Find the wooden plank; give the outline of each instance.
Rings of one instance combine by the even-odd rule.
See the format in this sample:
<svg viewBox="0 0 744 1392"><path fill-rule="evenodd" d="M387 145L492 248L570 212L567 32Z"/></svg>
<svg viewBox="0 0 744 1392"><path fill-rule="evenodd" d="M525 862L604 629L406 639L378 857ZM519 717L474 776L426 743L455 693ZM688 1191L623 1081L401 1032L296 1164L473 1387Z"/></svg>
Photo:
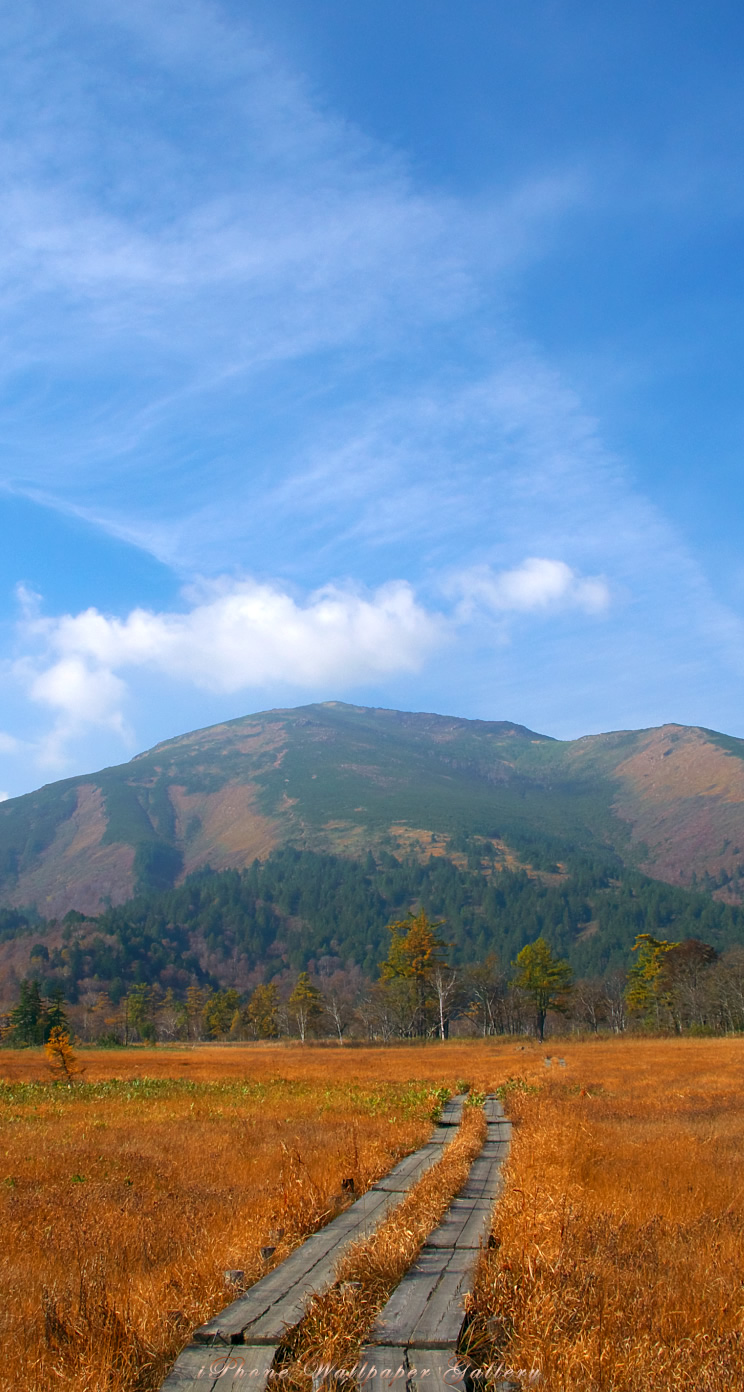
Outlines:
<svg viewBox="0 0 744 1392"><path fill-rule="evenodd" d="M456 1246L473 1212L472 1205L468 1204L466 1209L454 1213L450 1211L437 1229L427 1238L426 1248L441 1248L451 1250Z"/></svg>
<svg viewBox="0 0 744 1392"><path fill-rule="evenodd" d="M427 1239L425 1246L447 1247L452 1248L464 1246L463 1235L470 1230L474 1222L487 1226L490 1222L491 1204L489 1200L477 1199L465 1199L458 1196L452 1203L439 1227L432 1232ZM474 1245L478 1245L477 1240Z"/></svg>
<svg viewBox="0 0 744 1392"><path fill-rule="evenodd" d="M369 1345L407 1345L428 1301L447 1267L451 1254L450 1250L425 1247L396 1289L375 1322L369 1338Z"/></svg>
<svg viewBox="0 0 744 1392"><path fill-rule="evenodd" d="M478 1252L488 1238L493 1202L502 1187L501 1168L509 1149L510 1128L497 1099L487 1099L487 1136L482 1150L471 1166L467 1180L451 1204L440 1226L430 1235L416 1262L396 1288L374 1325L366 1352L377 1345L407 1348L412 1356L424 1350L431 1364L429 1386L452 1385L452 1362L465 1317L465 1298L471 1289ZM424 1373L409 1374L410 1389L424 1388ZM409 1355L409 1369L416 1364Z"/></svg>
<svg viewBox="0 0 744 1392"><path fill-rule="evenodd" d="M508 1147L490 1145L488 1154L481 1154L472 1165L465 1184L460 1191L459 1197L469 1199L486 1198L496 1199L502 1188L501 1167L508 1153Z"/></svg>
<svg viewBox="0 0 744 1392"><path fill-rule="evenodd" d="M242 1343L247 1331L251 1339L274 1343L280 1339L297 1306L297 1300L305 1300L313 1291L321 1289L332 1278L341 1253L345 1247L373 1230L399 1200L398 1195L370 1191L351 1208L309 1238L286 1259L213 1318L195 1330L193 1337L196 1343L211 1344Z"/></svg>
<svg viewBox="0 0 744 1392"><path fill-rule="evenodd" d="M421 1152L413 1152L402 1159L396 1165L383 1179L377 1182L380 1186L384 1181L394 1177L399 1178L403 1178L418 1166L421 1160Z"/></svg>
<svg viewBox="0 0 744 1392"><path fill-rule="evenodd" d="M502 1160L506 1158L509 1148L509 1138L503 1139L488 1138L485 1143L481 1154L491 1159L497 1159Z"/></svg>
<svg viewBox="0 0 744 1392"><path fill-rule="evenodd" d="M486 1246L491 1228L493 1203L489 1201L479 1201L454 1244L457 1250L471 1249L477 1251Z"/></svg>
<svg viewBox="0 0 744 1392"><path fill-rule="evenodd" d="M472 1249L451 1252L445 1269L433 1288L409 1337L408 1343L417 1347L452 1349L456 1347L465 1317L465 1297L471 1288L476 1256Z"/></svg>
<svg viewBox="0 0 744 1392"><path fill-rule="evenodd" d="M404 1392L407 1385L407 1373L406 1350L401 1347L389 1346L384 1348L376 1347L364 1348L361 1353L356 1373L358 1385L373 1392L377 1389L382 1389L386 1392L390 1389L399 1389Z"/></svg>
<svg viewBox="0 0 744 1392"><path fill-rule="evenodd" d="M266 1387L277 1347L243 1348L220 1351L202 1346L190 1346L182 1352L162 1385L162 1392L228 1392L250 1388L260 1392Z"/></svg>
<svg viewBox="0 0 744 1392"><path fill-rule="evenodd" d="M459 1125L462 1118L462 1113L467 1096L467 1094L459 1094L447 1101L442 1108L439 1120L440 1125Z"/></svg>
<svg viewBox="0 0 744 1392"><path fill-rule="evenodd" d="M454 1201L460 1206L457 1208L451 1207L440 1226L428 1238L425 1246L447 1248L452 1250L477 1249L486 1243L491 1224L492 1204L491 1199L459 1200Z"/></svg>
<svg viewBox="0 0 744 1392"><path fill-rule="evenodd" d="M336 1252L339 1244L339 1234L330 1231L330 1226L311 1237L282 1263L254 1284L245 1294L240 1296L217 1315L194 1331L194 1342L206 1344L226 1344L243 1342L243 1331L269 1311L290 1292L310 1279L313 1270L329 1252Z"/></svg>
<svg viewBox="0 0 744 1392"><path fill-rule="evenodd" d="M465 1389L468 1385L467 1378L469 1367L468 1361L457 1357L453 1350L443 1350L414 1347L407 1349L407 1360L409 1371L408 1392L441 1392L445 1389Z"/></svg>
<svg viewBox="0 0 744 1392"><path fill-rule="evenodd" d="M473 1162L469 1171L467 1183L470 1185L486 1182L490 1179L494 1166L494 1158L484 1158L480 1154ZM498 1163L500 1163L500 1157L498 1157Z"/></svg>
<svg viewBox="0 0 744 1392"><path fill-rule="evenodd" d="M378 1190L402 1193L410 1189L419 1178L441 1158L442 1150L442 1144L425 1147L423 1152L418 1152L413 1156L402 1162L373 1186L373 1190ZM451 1132L446 1135L447 1142L451 1139Z"/></svg>
<svg viewBox="0 0 744 1392"><path fill-rule="evenodd" d="M390 1197L378 1186L374 1186L333 1222L338 1229L344 1228L346 1219L350 1231L355 1228L363 1230L367 1223L378 1226L380 1212L385 1212L396 1205L396 1199Z"/></svg>
<svg viewBox="0 0 744 1392"><path fill-rule="evenodd" d="M464 1199L471 1201L477 1200L490 1202L492 1206L500 1192L500 1186L498 1177L494 1177L493 1179L462 1191L460 1196Z"/></svg>

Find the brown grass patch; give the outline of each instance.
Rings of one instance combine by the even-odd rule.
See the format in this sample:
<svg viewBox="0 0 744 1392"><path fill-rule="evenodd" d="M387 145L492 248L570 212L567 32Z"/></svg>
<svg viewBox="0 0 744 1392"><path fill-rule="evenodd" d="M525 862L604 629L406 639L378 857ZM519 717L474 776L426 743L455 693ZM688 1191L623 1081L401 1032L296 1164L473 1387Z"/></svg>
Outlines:
<svg viewBox="0 0 744 1392"><path fill-rule="evenodd" d="M93 784L81 783L76 788L77 804L72 815L58 825L52 842L43 855L20 873L8 902L21 906L35 903L45 918L61 917L72 906L85 913L96 914L100 912L102 899L107 895L118 904L132 895L134 882L133 868L134 848L121 843L105 844L102 839L107 825L102 791Z"/></svg>
<svg viewBox="0 0 744 1392"><path fill-rule="evenodd" d="M731 1392L744 1386L744 1227L743 1192L744 1114L741 1091L744 1050L740 1041L625 1042L566 1050L567 1068L563 1077L552 1070L538 1095L512 1094L511 1110L517 1123L506 1191L494 1224L500 1250L481 1259L476 1316L468 1345L479 1362L517 1371L521 1385L529 1385L531 1371L546 1392Z"/></svg>
<svg viewBox="0 0 744 1392"><path fill-rule="evenodd" d="M183 876L209 863L216 871L236 866L241 869L257 858L265 858L280 840L280 825L276 819L265 816L259 810L257 785L249 783L228 783L216 793L189 793L178 785L170 787L170 799L177 815L177 830L183 844L184 856ZM202 824L192 839L186 839L186 831L195 816Z"/></svg>
<svg viewBox="0 0 744 1392"><path fill-rule="evenodd" d="M241 1269L250 1283L268 1269L258 1249L275 1245L273 1264L330 1216L342 1179L352 1174L360 1192L428 1136L432 1101L429 1085L360 1087L336 1082L195 1083L146 1082L87 1083L73 1088L28 1084L5 1089L1 1095L0 1198L3 1244L0 1253L0 1344L16 1356L0 1368L0 1389L76 1388L76 1392L155 1388L194 1327L221 1309L235 1295L224 1283L224 1270Z"/></svg>
<svg viewBox="0 0 744 1392"><path fill-rule="evenodd" d="M257 1044L138 1047L110 1050L81 1047L79 1053L89 1083L107 1079L168 1078L207 1082L230 1079L266 1082L278 1079L323 1084L332 1079L374 1087L379 1081L404 1084L413 1078L457 1090L461 1079L486 1092L510 1073L518 1070L532 1076L542 1076L542 1049L520 1043L487 1040L386 1046L339 1046L334 1043L301 1045L297 1042ZM41 1049L1 1049L0 1054L0 1078L8 1082L36 1081L47 1077Z"/></svg>

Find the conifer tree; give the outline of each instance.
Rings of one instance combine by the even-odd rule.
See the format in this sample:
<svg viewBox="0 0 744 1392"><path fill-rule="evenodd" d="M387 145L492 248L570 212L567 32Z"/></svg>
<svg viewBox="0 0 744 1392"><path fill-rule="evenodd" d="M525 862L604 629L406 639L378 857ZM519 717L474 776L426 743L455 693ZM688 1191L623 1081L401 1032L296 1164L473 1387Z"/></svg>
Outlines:
<svg viewBox="0 0 744 1392"><path fill-rule="evenodd" d="M199 1039L203 1037L202 1032L203 1014L209 993L201 990L198 986L190 986L186 992L185 1006L187 1026L187 1034L189 1039Z"/></svg>
<svg viewBox="0 0 744 1392"><path fill-rule="evenodd" d="M69 1034L66 1029L59 1026L53 1026L45 1045L45 1051L48 1065L56 1079L71 1084L82 1071L78 1060L73 1050Z"/></svg>
<svg viewBox="0 0 744 1392"><path fill-rule="evenodd" d="M19 1001L10 1014L10 1033L14 1041L26 1045L38 1045L44 1041L44 1008L37 979L24 980L20 984Z"/></svg>
<svg viewBox="0 0 744 1392"><path fill-rule="evenodd" d="M240 1002L239 994L236 989L229 988L224 990L218 990L211 995L204 1008L204 1021L207 1031L211 1038L217 1038L228 1035L236 1012L239 1008Z"/></svg>
<svg viewBox="0 0 744 1392"><path fill-rule="evenodd" d="M321 992L313 984L307 972L303 971L299 976L288 1003L289 1010L296 1023L301 1042L305 1042L308 1030L314 1029L323 1015L323 1000Z"/></svg>
<svg viewBox="0 0 744 1392"><path fill-rule="evenodd" d="M278 992L275 983L257 985L251 997L247 1009L247 1020L258 1039L270 1039L278 1036Z"/></svg>
<svg viewBox="0 0 744 1392"><path fill-rule="evenodd" d="M61 986L54 986L47 1000L44 1023L45 1029L45 1039L48 1039L53 1029L57 1028L64 1031L68 1030L68 1020L65 1008L65 999Z"/></svg>
<svg viewBox="0 0 744 1392"><path fill-rule="evenodd" d="M637 935L632 950L637 953L637 958L629 973L625 995L628 1008L636 1013L645 1015L647 1021L659 1027L661 1009L669 1004L669 984L664 971L665 956L679 944L655 938L652 934L644 933Z"/></svg>
<svg viewBox="0 0 744 1392"><path fill-rule="evenodd" d="M382 982L403 983L410 1000L413 1033L419 1035L427 1033L432 995L432 980L435 973L445 965L446 946L437 931L443 924L429 922L426 911L422 909L417 915L409 913L407 919L388 925L392 938L387 960L380 965Z"/></svg>
<svg viewBox="0 0 744 1392"><path fill-rule="evenodd" d="M516 970L514 984L531 998L535 1010L538 1038L543 1041L546 1016L549 1009L564 1010L566 994L570 988L573 974L570 966L566 961L556 958L546 940L541 936L534 942L525 946L517 956L514 966Z"/></svg>
<svg viewBox="0 0 744 1392"><path fill-rule="evenodd" d="M150 1024L150 1015L152 1000L152 989L141 983L134 984L128 993L126 1010L127 1018L127 1033L137 1033L143 1040L151 1031L147 1028Z"/></svg>

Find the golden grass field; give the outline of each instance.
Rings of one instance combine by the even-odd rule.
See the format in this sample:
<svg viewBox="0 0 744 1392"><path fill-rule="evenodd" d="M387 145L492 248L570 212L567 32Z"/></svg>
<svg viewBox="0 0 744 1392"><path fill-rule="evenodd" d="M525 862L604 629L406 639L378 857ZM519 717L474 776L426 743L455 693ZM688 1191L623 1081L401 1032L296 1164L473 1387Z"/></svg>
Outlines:
<svg viewBox="0 0 744 1392"><path fill-rule="evenodd" d="M539 1387L557 1392L741 1392L744 1381L744 1041L688 1040L643 1042L632 1040L565 1048L566 1070L546 1069L539 1093L512 1094L508 1108L516 1124L506 1190L493 1224L499 1250L482 1258L470 1344L479 1361L521 1371L524 1385L533 1370L540 1372Z"/></svg>
<svg viewBox="0 0 744 1392"><path fill-rule="evenodd" d="M0 1388L17 1391L150 1392L194 1327L229 1301L223 1270L241 1267L250 1281L262 1273L261 1245L277 1245L274 1262L333 1212L342 1178L351 1174L361 1190L428 1135L435 1090L465 1080L484 1092L516 1078L533 1092L507 1086L505 1106L516 1124L505 1192L493 1224L500 1247L482 1260L469 1347L480 1363L508 1368L514 1382L555 1392L732 1392L744 1388L744 1040L618 1040L560 1044L566 1068L542 1061L549 1049L492 1041L367 1048L247 1046L81 1051L85 1081L73 1089L49 1084L41 1051L0 1051L0 1206L3 1240L0 1256ZM356 1283L315 1302L294 1344L298 1356L347 1361L383 1301L459 1184L481 1124L474 1113L458 1142L373 1239L346 1256L342 1277Z"/></svg>

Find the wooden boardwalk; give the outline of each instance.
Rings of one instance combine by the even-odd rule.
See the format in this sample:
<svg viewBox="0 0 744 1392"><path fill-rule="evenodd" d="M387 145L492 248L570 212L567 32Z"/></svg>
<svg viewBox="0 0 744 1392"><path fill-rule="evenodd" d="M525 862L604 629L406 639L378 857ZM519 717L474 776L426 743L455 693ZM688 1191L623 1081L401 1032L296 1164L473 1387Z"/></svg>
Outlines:
<svg viewBox="0 0 744 1392"><path fill-rule="evenodd" d="M388 1389L395 1386L414 1392L441 1392L442 1388L463 1386L466 1365L457 1365L457 1347L466 1320L465 1299L472 1289L479 1253L488 1241L493 1205L502 1187L501 1169L510 1145L511 1129L496 1098L486 1099L487 1140L472 1166L465 1184L453 1202L439 1227L430 1234L419 1256L378 1317L360 1357L357 1376L360 1388Z"/></svg>
<svg viewBox="0 0 744 1392"><path fill-rule="evenodd" d="M443 1146L449 1142L460 1123L465 1095L451 1099L444 1107L436 1129L426 1146L406 1158L350 1207L308 1239L286 1259L221 1312L194 1332L192 1345L183 1351L162 1386L163 1392L185 1392L189 1389L228 1389L249 1386L259 1392L265 1385L277 1350L288 1329L301 1320L309 1297L327 1288L333 1281L339 1260L347 1246L374 1231L410 1189L441 1156Z"/></svg>

